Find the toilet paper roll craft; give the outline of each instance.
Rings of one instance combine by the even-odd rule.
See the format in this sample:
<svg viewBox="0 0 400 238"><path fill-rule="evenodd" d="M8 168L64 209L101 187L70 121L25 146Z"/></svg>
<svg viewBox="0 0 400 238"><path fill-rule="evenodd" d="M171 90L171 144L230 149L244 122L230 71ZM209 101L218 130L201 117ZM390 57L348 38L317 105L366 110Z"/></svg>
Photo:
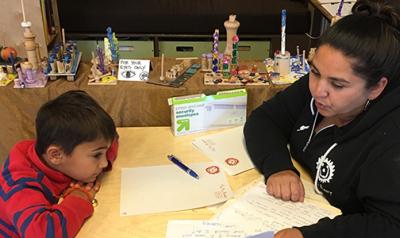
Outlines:
<svg viewBox="0 0 400 238"><path fill-rule="evenodd" d="M82 54L78 49L75 41L69 41L65 42L65 35L64 35L61 43L55 43L53 49L49 53L47 62L48 66L46 68L45 72L46 76L48 76L50 80L65 79L69 81L74 81L77 73ZM64 30L62 34L66 34Z"/></svg>
<svg viewBox="0 0 400 238"><path fill-rule="evenodd" d="M52 73L50 74L54 74L57 73L56 62L55 56L50 56L48 60L48 69L47 67L46 71Z"/></svg>
<svg viewBox="0 0 400 238"><path fill-rule="evenodd" d="M289 74L290 72L290 53L286 51L284 55L282 55L279 51L274 53L274 71L279 73L281 76L285 76Z"/></svg>
<svg viewBox="0 0 400 238"><path fill-rule="evenodd" d="M37 51L38 44L34 41L36 36L31 30L31 26L32 26L31 22L26 20L25 11L23 0L21 0L21 5L23 20L21 23L21 25L24 30L23 34L24 38L24 45L27 55L27 61L21 63L21 73L18 73L18 81L14 81L14 88L26 88L45 87L46 83L47 83L47 79L43 71Z"/></svg>
<svg viewBox="0 0 400 238"><path fill-rule="evenodd" d="M226 39L227 39L226 43L226 47L224 53L226 55L227 55L231 56L232 54L233 47L232 42L232 37L236 35L237 35L237 31L240 25L240 24L236 19L236 15L230 15L228 20L224 22L224 26L226 30Z"/></svg>
<svg viewBox="0 0 400 238"><path fill-rule="evenodd" d="M218 71L218 59L219 55L218 51L219 41L219 30L217 29L216 28L213 35L213 39L212 56L213 54L212 63L212 71L215 73L219 72Z"/></svg>
<svg viewBox="0 0 400 238"><path fill-rule="evenodd" d="M59 74L64 74L65 72L65 66L63 61L59 60L56 61L57 68L57 72L61 73Z"/></svg>
<svg viewBox="0 0 400 238"><path fill-rule="evenodd" d="M71 73L72 69L72 64L71 55L69 54L65 54L63 58L65 70L66 73Z"/></svg>

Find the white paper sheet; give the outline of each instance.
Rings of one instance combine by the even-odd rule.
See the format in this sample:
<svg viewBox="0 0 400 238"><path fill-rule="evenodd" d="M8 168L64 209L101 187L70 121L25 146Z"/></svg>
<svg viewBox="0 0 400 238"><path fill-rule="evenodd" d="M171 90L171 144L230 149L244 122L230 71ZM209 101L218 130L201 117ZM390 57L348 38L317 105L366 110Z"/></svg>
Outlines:
<svg viewBox="0 0 400 238"><path fill-rule="evenodd" d="M148 79L150 68L150 60L145 60L125 59L121 59L119 60L118 69L118 80L131 81L147 81Z"/></svg>
<svg viewBox="0 0 400 238"><path fill-rule="evenodd" d="M247 238L274 238L274 233L276 233L272 231L269 231L265 232L259 233L255 235L253 235Z"/></svg>
<svg viewBox="0 0 400 238"><path fill-rule="evenodd" d="M225 175L219 166L214 163L200 163L186 164L199 175L200 179L196 179L190 176L177 166L172 164L160 166L129 168L123 168L121 172L121 191L120 214L121 216L163 212L190 209L211 205L223 202L232 197L232 192Z"/></svg>
<svg viewBox="0 0 400 238"><path fill-rule="evenodd" d="M225 130L222 132L210 135L200 137L196 138L192 141L192 144L212 160L217 163L230 175L235 175L250 169L254 168L246 149L244 140L243 131L243 126Z"/></svg>
<svg viewBox="0 0 400 238"><path fill-rule="evenodd" d="M248 190L244 194L214 217L214 219L219 222L228 222L231 224L239 224L243 227L245 227L245 233L259 233L265 231L277 231L288 227L308 225L315 223L320 219L324 217L328 217L332 218L339 214L338 210L331 209L326 206L306 198L304 203L284 201L275 198L267 194L265 184L260 181L257 185Z"/></svg>
<svg viewBox="0 0 400 238"><path fill-rule="evenodd" d="M173 220L168 222L166 238L244 238L248 236L244 231L235 225L222 223L213 221L195 220Z"/></svg>

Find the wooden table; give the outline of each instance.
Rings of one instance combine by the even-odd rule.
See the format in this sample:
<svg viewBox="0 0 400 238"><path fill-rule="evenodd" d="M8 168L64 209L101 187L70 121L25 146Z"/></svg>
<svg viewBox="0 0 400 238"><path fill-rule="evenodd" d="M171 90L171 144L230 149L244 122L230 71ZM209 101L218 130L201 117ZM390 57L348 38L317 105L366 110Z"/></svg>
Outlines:
<svg viewBox="0 0 400 238"><path fill-rule="evenodd" d="M130 128L118 128L118 132L120 136L120 146L118 158L113 165L113 170L105 175L103 179L102 186L96 197L98 201L98 205L95 209L94 214L83 226L77 237L86 238L91 237L114 238L134 237L137 238L157 238L165 237L166 233L167 224L169 220L190 219L210 219L214 214L214 209L202 208L176 212L170 212L154 214L131 216L120 216L120 188L121 168L126 167L153 166L164 164L169 164L166 155L172 153L185 158L185 161L192 162L210 161L201 152L191 145L191 141L195 138L206 134L215 133L215 131L199 133L178 137L173 136L169 127L132 127ZM235 176L227 176L233 192L237 192L239 189L260 178L261 175L254 169L253 169ZM304 172L300 170L302 174L302 178L311 181Z"/></svg>

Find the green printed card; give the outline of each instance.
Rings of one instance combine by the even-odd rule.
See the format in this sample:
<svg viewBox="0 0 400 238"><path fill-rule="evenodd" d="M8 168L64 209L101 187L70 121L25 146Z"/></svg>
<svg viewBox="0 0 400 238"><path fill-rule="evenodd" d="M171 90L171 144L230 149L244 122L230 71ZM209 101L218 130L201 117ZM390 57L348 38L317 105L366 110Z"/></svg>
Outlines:
<svg viewBox="0 0 400 238"><path fill-rule="evenodd" d="M188 134L207 130L240 125L244 124L246 117L247 97L247 93L245 89L236 89L233 90L217 92L216 94L207 96L203 94L185 96L170 98L168 101L171 108L171 127L175 136Z"/></svg>

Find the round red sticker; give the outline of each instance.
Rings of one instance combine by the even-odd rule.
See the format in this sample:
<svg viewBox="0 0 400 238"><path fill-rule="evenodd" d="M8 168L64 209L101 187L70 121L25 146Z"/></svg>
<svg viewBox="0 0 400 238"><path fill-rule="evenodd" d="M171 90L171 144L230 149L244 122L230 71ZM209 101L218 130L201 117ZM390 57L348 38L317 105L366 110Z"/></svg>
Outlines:
<svg viewBox="0 0 400 238"><path fill-rule="evenodd" d="M218 166L211 166L207 168L206 167L206 172L210 174L215 174L219 173L220 170Z"/></svg>
<svg viewBox="0 0 400 238"><path fill-rule="evenodd" d="M239 162L239 160L235 158L228 158L224 161L230 166L234 166L238 164Z"/></svg>

